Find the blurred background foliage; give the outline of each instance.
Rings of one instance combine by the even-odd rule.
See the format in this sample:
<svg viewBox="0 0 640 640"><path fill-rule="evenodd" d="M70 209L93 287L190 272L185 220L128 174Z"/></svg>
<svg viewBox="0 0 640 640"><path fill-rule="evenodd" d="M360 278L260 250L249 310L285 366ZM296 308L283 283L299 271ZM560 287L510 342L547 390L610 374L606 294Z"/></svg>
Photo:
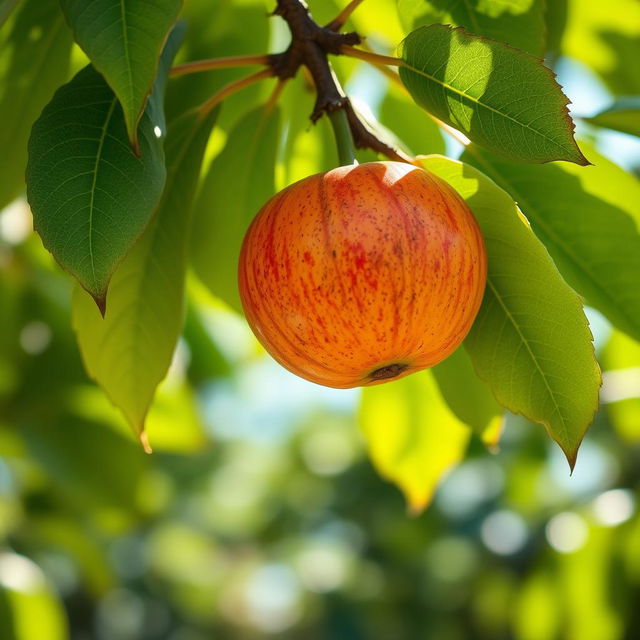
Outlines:
<svg viewBox="0 0 640 640"><path fill-rule="evenodd" d="M640 637L640 345L611 327L596 311L589 314L604 375L601 409L582 447L575 472L570 476L563 456L540 427L507 415L499 446L472 434L467 455L442 481L428 510L411 518L402 494L373 471L357 421L360 392L323 389L292 376L264 355L241 318L206 290L207 246L199 246L194 232L194 275L190 277L187 322L169 374L162 385L146 425L155 455L145 456L119 414L85 375L69 320L71 285L33 234L27 205L18 197L0 212L0 639L5 640L185 640L277 638L315 640L453 640L492 638L526 640L614 640ZM548 56L573 104L573 116L593 116L620 96L640 94L638 1L550 0L548 4ZM259 203L290 182L338 164L326 122L308 123L314 97L302 75L286 86L276 119L279 143L249 159L259 168L246 197ZM259 0L188 0L183 13L190 27L180 60L281 50L288 40L282 22L266 19L272 3ZM341 57L334 67L361 112L392 130L411 152L459 154L460 150L375 70ZM392 0L367 0L350 21L376 51L391 52L405 33ZM233 97L224 107L206 156L212 167L226 142L254 132L236 125L269 96L269 83ZM243 72L227 70L172 81L166 102L170 119ZM624 167L637 173L640 163L639 140L578 121L578 133ZM228 196L211 187L205 164L195 224ZM318 21L327 22L346 2L317 1L310 4ZM245 166L245 150L231 143L217 165ZM450 433L435 434L432 464L442 466ZM85 63L82 53L73 47L69 74ZM276 178L261 179L259 167L272 162ZM0 48L0 74L7 68L10 50ZM0 42L6 43L12 19L0 30ZM14 149L2 147L3 163Z"/></svg>

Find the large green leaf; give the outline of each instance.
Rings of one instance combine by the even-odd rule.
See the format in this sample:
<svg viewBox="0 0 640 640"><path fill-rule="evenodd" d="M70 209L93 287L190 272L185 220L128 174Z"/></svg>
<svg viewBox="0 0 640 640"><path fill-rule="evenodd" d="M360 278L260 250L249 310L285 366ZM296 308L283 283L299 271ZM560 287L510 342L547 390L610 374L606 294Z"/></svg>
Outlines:
<svg viewBox="0 0 640 640"><path fill-rule="evenodd" d="M497 400L507 408L545 426L551 436L562 448L571 466L575 464L578 447L597 409L601 374L595 358L590 330L578 295L565 283L544 247L532 231L511 197L475 168L440 156L422 158L422 165L445 180L465 199L475 215L484 236L488 258L488 275L485 296L477 318L464 344L478 373L491 387Z"/></svg>
<svg viewBox="0 0 640 640"><path fill-rule="evenodd" d="M237 284L237 265L243 237L252 219L262 206L275 192L275 167L280 121L278 108L267 107L255 108L239 120L229 135L223 150L212 162L197 199L194 216L194 231L192 235L192 258L197 275L212 293L237 309L241 310Z"/></svg>
<svg viewBox="0 0 640 640"><path fill-rule="evenodd" d="M459 419L474 430L488 445L496 445L501 434L504 411L494 397L488 385L478 377L474 370L469 356L461 346L454 353L439 364L431 369L445 402Z"/></svg>
<svg viewBox="0 0 640 640"><path fill-rule="evenodd" d="M29 143L29 160L27 170L27 193L34 217L34 225L46 247L63 267L73 275L94 298L104 314L107 287L115 269L147 225L160 199L166 175L163 146L166 128L162 104L167 74L182 34L176 30L165 48L156 85L140 125L140 158L135 155L128 144L123 112L115 96L100 74L90 65L81 70L71 81L58 90L33 127Z"/></svg>
<svg viewBox="0 0 640 640"><path fill-rule="evenodd" d="M205 116L197 111L190 111L174 122L167 138L168 175L166 187L156 216L134 248L115 273L108 295L108 308L105 318L101 319L89 297L77 286L73 301L73 323L87 371L103 388L114 404L121 410L135 433L140 436L144 430L144 421L158 384L166 374L183 324L187 245L191 205L205 148L217 111Z"/></svg>
<svg viewBox="0 0 640 640"><path fill-rule="evenodd" d="M543 57L545 50L544 0L463 0L397 0L400 20L408 33L421 26L437 23L466 27L470 33L503 41L532 54Z"/></svg>
<svg viewBox="0 0 640 640"><path fill-rule="evenodd" d="M605 110L585 120L595 125L612 129L635 136L640 136L640 96L621 98L615 102Z"/></svg>
<svg viewBox="0 0 640 640"><path fill-rule="evenodd" d="M76 41L85 52L97 70L102 74L120 102L123 109L128 135L134 146L138 148L137 126L141 118L157 72L159 57L171 27L175 22L182 5L182 0L156 0L151 4L146 0L60 0L61 6L72 29Z"/></svg>
<svg viewBox="0 0 640 640"><path fill-rule="evenodd" d="M24 173L27 162L27 143L32 125L56 89L67 77L72 38L56 0L28 0L23 3L14 19L0 34L0 145L4 158L0 165L0 210L24 190Z"/></svg>
<svg viewBox="0 0 640 640"><path fill-rule="evenodd" d="M423 108L485 147L512 160L535 163L564 160L583 165L589 164L580 151L573 137L573 125L567 109L568 100L555 80L554 75L540 60L500 42L471 35L462 28L453 28L442 25L433 25L415 30L403 41L400 76L415 101Z"/></svg>
<svg viewBox="0 0 640 640"><path fill-rule="evenodd" d="M551 164L543 166L526 166L507 162L472 145L461 159L476 166L514 197L536 233L545 245L565 279L589 304L603 312L616 326L640 340L640 182L594 150L588 151L596 166L582 168L569 164Z"/></svg>
<svg viewBox="0 0 640 640"><path fill-rule="evenodd" d="M397 484L405 494L410 510L417 513L427 506L444 474L464 457L471 430L457 418L444 401L430 371L424 371L397 381L364 389L359 413L359 423L365 435L370 455L380 474Z"/></svg>

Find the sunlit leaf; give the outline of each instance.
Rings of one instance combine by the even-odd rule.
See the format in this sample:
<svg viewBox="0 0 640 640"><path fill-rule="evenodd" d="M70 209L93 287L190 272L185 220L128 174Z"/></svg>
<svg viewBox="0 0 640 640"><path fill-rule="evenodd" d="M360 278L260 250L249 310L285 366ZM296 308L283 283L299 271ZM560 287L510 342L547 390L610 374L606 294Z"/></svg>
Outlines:
<svg viewBox="0 0 640 640"><path fill-rule="evenodd" d="M140 124L140 157L135 156L128 143L123 113L117 99L100 74L90 65L81 70L71 81L58 90L33 127L29 143L29 161L27 169L27 193L34 217L34 225L46 247L63 267L78 279L104 312L107 289L114 270L146 227L160 199L166 175L163 146L166 128L162 105L167 74L183 31L175 30L165 48L156 85Z"/></svg>
<svg viewBox="0 0 640 640"><path fill-rule="evenodd" d="M488 446L496 446L501 435L503 423L503 410L494 397L489 386L477 376L473 368L471 360L462 346L456 352L434 367L432 371L443 398L456 416L478 434Z"/></svg>
<svg viewBox="0 0 640 640"><path fill-rule="evenodd" d="M401 78L416 102L430 113L462 132L472 140L499 154L514 160L533 163L566 160L582 165L589 164L580 151L573 137L573 124L567 110L568 100L555 80L554 74L537 59L500 42L471 35L462 28L453 28L442 25L432 25L415 30L404 40L401 53L404 61L399 70Z"/></svg>
<svg viewBox="0 0 640 640"><path fill-rule="evenodd" d="M605 110L589 118L585 118L586 121L598 126L615 130L632 135L640 137L640 97L627 97L618 100Z"/></svg>
<svg viewBox="0 0 640 640"><path fill-rule="evenodd" d="M176 20L183 0L155 0L152 5L146 0L60 0L61 6L72 29L76 41L85 52L97 70L102 74L121 104L129 138L137 149L137 128L158 69L159 57L170 29Z"/></svg>
<svg viewBox="0 0 640 640"><path fill-rule="evenodd" d="M439 483L446 472L463 458L471 432L453 413L442 398L431 372L424 371L391 383L364 388L359 415L359 423L365 435L371 459L381 475L398 485L405 494L410 510L415 513L422 511L430 502Z"/></svg>
<svg viewBox="0 0 640 640"><path fill-rule="evenodd" d="M566 163L533 166L511 163L473 146L466 151L461 159L478 167L514 198L551 255L564 278L587 302L607 316L610 321L631 335L640 338L640 181L591 148L588 153L596 165L582 168Z"/></svg>
<svg viewBox="0 0 640 640"><path fill-rule="evenodd" d="M552 438L562 447L571 467L575 464L578 447L597 409L600 374L594 355L591 333L579 297L563 280L541 242L537 239L511 197L475 168L440 156L432 156L421 159L422 164L449 183L467 202L476 217L484 237L488 256L488 275L486 292L479 314L464 344L480 377L489 383L498 401L507 408L545 426Z"/></svg>
<svg viewBox="0 0 640 640"><path fill-rule="evenodd" d="M143 236L115 273L109 292L107 313L103 321L89 297L77 286L73 302L73 321L87 371L103 388L114 404L122 411L135 434L142 435L146 415L158 384L166 374L182 327L184 310L184 291L191 204L205 148L217 111L205 116L193 110L174 123L167 139L168 174L166 187L156 215Z"/></svg>
<svg viewBox="0 0 640 640"><path fill-rule="evenodd" d="M543 56L545 47L544 0L492 0L488 2L477 1L473 2L454 0L397 0L400 20L408 33L419 27L436 23L465 27L471 33L503 41L513 46L538 56Z"/></svg>
<svg viewBox="0 0 640 640"><path fill-rule="evenodd" d="M197 275L211 292L240 311L241 307L237 285L237 265L243 237L252 219L262 206L275 192L275 167L280 118L279 109L266 106L251 111L238 121L230 133L223 151L212 162L196 201L194 215L194 228L192 236L192 259Z"/></svg>
<svg viewBox="0 0 640 640"><path fill-rule="evenodd" d="M196 400L190 387L180 379L174 380L171 376L160 384L145 420L145 430L153 447L154 452L193 453L200 451L206 446L208 439L204 431L202 420L198 413ZM131 437L130 428L122 423L121 415L100 390L94 386L78 387L69 397L69 411L79 418L93 422L104 422L127 437Z"/></svg>
<svg viewBox="0 0 640 640"><path fill-rule="evenodd" d="M0 147L6 155L0 165L0 210L24 190L24 173L27 162L27 143L32 125L58 86L66 80L72 43L72 38L56 0L25 0L13 20L0 34Z"/></svg>

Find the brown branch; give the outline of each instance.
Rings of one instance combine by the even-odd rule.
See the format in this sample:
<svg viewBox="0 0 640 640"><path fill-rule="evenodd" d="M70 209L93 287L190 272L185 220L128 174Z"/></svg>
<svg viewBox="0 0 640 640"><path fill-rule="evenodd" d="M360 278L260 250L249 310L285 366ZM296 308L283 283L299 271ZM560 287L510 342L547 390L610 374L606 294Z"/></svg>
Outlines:
<svg viewBox="0 0 640 640"><path fill-rule="evenodd" d="M393 148L381 140L361 122L336 79L328 59L329 54L339 55L352 49L353 45L362 43L357 33L339 33L334 26L341 16L347 16L359 5L362 0L350 3L336 19L324 27L317 24L311 16L305 4L299 0L278 0L274 14L282 17L287 23L291 32L292 42L286 51L271 56L270 65L274 75L284 80L295 76L301 65L307 68L314 82L317 98L310 118L314 123L323 115L341 109L345 110L355 145L360 148L370 148L394 160L401 161L409 161L401 151Z"/></svg>

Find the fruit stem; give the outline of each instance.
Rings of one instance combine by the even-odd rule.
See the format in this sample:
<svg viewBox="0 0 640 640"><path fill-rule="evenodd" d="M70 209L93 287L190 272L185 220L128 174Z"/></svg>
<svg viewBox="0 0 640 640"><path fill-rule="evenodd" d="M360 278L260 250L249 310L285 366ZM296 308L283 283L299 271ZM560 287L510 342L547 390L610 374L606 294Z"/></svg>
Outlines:
<svg viewBox="0 0 640 640"><path fill-rule="evenodd" d="M344 109L341 108L328 113L333 130L336 142L339 161L342 166L352 165L356 163L355 152L351 131L347 115Z"/></svg>
<svg viewBox="0 0 640 640"><path fill-rule="evenodd" d="M224 57L194 61L175 66L170 71L170 77L176 77L197 72L234 67L256 65L270 65L270 57L265 54L263 55L252 55Z"/></svg>
<svg viewBox="0 0 640 640"><path fill-rule="evenodd" d="M395 161L412 162L403 152L380 139L360 118L342 90L328 61L328 54L339 55L342 51L342 47L361 43L361 37L356 33L340 33L333 25L340 25L363 0L353 0L334 20L324 27L317 24L309 13L308 8L303 0L276 0L277 5L274 15L279 15L288 23L292 38L291 43L285 51L270 56L270 66L274 75L284 80L295 76L301 66L306 67L313 80L316 91L316 101L310 119L315 123L324 113L330 116L333 112L344 111L351 131L351 146L358 148L369 148ZM346 158L346 149L338 151ZM352 164L353 158L352 153L347 164Z"/></svg>

